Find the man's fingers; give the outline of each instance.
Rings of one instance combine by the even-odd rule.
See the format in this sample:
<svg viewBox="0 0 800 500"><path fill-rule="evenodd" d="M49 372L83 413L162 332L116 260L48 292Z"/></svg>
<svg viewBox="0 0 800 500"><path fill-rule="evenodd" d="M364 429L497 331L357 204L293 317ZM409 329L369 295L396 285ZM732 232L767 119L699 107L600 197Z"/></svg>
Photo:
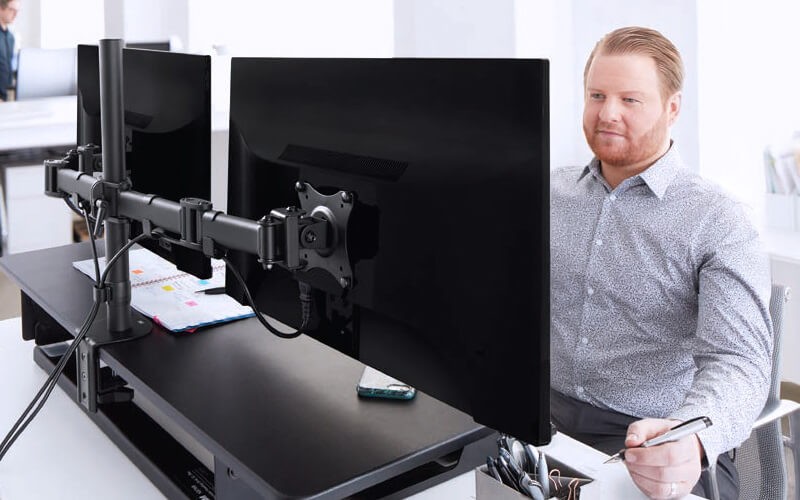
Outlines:
<svg viewBox="0 0 800 500"><path fill-rule="evenodd" d="M633 447L638 446L647 440L653 438L666 432L676 425L676 422L663 419L643 419L631 423L628 427L625 443L625 447Z"/></svg>
<svg viewBox="0 0 800 500"><path fill-rule="evenodd" d="M625 450L625 461L630 464L640 465L665 467L682 465L693 460L696 455L695 446L690 440L682 441L668 443L646 448L633 448Z"/></svg>

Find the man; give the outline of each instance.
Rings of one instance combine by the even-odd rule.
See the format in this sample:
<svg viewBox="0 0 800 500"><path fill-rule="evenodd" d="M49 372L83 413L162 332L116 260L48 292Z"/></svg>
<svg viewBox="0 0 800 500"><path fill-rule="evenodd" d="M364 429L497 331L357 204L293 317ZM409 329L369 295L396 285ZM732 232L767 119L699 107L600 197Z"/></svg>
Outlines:
<svg viewBox="0 0 800 500"><path fill-rule="evenodd" d="M4 101L8 100L7 90L11 86L13 77L12 68L12 62L14 51L14 36L9 29L9 25L14 21L19 9L19 0L0 0L0 100Z"/></svg>
<svg viewBox="0 0 800 500"><path fill-rule="evenodd" d="M584 73L585 101L583 120L584 136L596 157L586 167L558 169L551 176L552 339L552 411L554 424L563 432L611 454L626 446L625 463L635 484L651 498L674 498L690 493L710 496L709 474L700 475L704 465L716 463L721 498L738 498L738 477L727 452L748 437L751 425L765 404L771 370L772 330L768 307L770 288L769 264L758 249L757 235L737 203L684 167L669 132L680 111L683 67L678 49L657 31L635 27L618 29L600 40L588 60ZM698 434L657 447L630 449L678 424L696 416L708 416L714 425Z"/></svg>

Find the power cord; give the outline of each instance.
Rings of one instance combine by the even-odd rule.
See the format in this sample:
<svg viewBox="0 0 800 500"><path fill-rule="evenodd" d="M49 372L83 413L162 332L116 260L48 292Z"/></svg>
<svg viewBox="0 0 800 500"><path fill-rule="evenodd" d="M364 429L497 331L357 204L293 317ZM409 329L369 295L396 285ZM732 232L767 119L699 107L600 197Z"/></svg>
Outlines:
<svg viewBox="0 0 800 500"><path fill-rule="evenodd" d="M99 260L97 252L94 230L93 232L89 212L90 202L82 200L79 203L91 242L91 246L95 271L95 285L99 288L101 283L100 279Z"/></svg>
<svg viewBox="0 0 800 500"><path fill-rule="evenodd" d="M89 215L84 213L81 209L76 206L72 199L70 195L64 194L62 198L67 206L76 214L82 217L84 217L84 215Z"/></svg>
<svg viewBox="0 0 800 500"><path fill-rule="evenodd" d="M275 335L283 339L292 339L297 337L306 332L311 319L311 312L313 300L311 286L299 280L300 297L302 312L302 322L300 328L293 332L282 332L271 325L258 310L246 284L240 273L224 254L221 258L225 263L227 268L233 275L240 285L244 292L246 302L254 312L255 316L266 329Z"/></svg>
<svg viewBox="0 0 800 500"><path fill-rule="evenodd" d="M0 445L0 462L12 445L32 421L41 409L48 398L50 394L57 384L58 377L61 375L69 359L85 336L94 320L99 309L100 304L99 300L95 300L91 309L79 333L53 370L39 391L25 410L9 431Z"/></svg>
<svg viewBox="0 0 800 500"><path fill-rule="evenodd" d="M49 375L46 381L28 406L9 431L0 445L0 462L14 443L43 407L56 385L67 363L88 332L97 315L101 302L96 298L78 334ZM118 259L127 252L130 247L147 237L143 234L127 242L107 263L102 276L100 276L97 252L95 245L94 237L91 235L96 274L95 287L99 288L104 286L109 272ZM88 224L88 217L85 209L83 213L90 235L92 234L91 228Z"/></svg>

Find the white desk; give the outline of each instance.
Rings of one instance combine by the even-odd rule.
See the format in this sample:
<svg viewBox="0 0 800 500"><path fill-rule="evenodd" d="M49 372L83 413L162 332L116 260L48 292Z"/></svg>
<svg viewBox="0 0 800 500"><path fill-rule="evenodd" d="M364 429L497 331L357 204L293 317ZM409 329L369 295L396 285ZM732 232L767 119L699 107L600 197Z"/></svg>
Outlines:
<svg viewBox="0 0 800 500"><path fill-rule="evenodd" d="M13 101L0 104L0 151L5 151L75 144L77 135L77 96L64 96L21 101Z"/></svg>
<svg viewBox="0 0 800 500"><path fill-rule="evenodd" d="M71 214L60 200L48 198L44 195L44 170L40 163L32 161L33 165L16 163L14 168L3 168L1 199L2 225L4 250L12 253L66 244L72 242ZM76 95L0 103L0 152L20 152L50 148L74 147L76 141L77 103Z"/></svg>
<svg viewBox="0 0 800 500"><path fill-rule="evenodd" d="M39 414L18 440L0 464L0 497L4 500L22 500L48 498L71 499L102 498L107 499L155 499L164 497L138 468L91 422L65 392L57 388ZM4 436L45 380L46 375L32 360L32 342L22 342L20 318L0 321L0 396L3 402L0 406L0 434ZM602 465L605 455L564 435L557 435L551 444L542 448L548 455L598 479L583 488L583 498L623 498L630 499L645 498L633 484L622 464ZM413 500L456 499L473 499L475 495L475 474L470 472L413 496Z"/></svg>

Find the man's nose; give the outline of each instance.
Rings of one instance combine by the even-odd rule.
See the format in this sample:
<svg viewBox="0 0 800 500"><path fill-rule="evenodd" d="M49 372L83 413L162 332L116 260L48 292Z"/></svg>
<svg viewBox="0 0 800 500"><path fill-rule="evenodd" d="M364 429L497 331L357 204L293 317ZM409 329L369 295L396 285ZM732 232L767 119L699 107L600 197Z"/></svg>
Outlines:
<svg viewBox="0 0 800 500"><path fill-rule="evenodd" d="M599 117L601 121L608 122L616 122L620 120L620 114L621 110L618 102L614 99L606 99L603 103L599 113Z"/></svg>

